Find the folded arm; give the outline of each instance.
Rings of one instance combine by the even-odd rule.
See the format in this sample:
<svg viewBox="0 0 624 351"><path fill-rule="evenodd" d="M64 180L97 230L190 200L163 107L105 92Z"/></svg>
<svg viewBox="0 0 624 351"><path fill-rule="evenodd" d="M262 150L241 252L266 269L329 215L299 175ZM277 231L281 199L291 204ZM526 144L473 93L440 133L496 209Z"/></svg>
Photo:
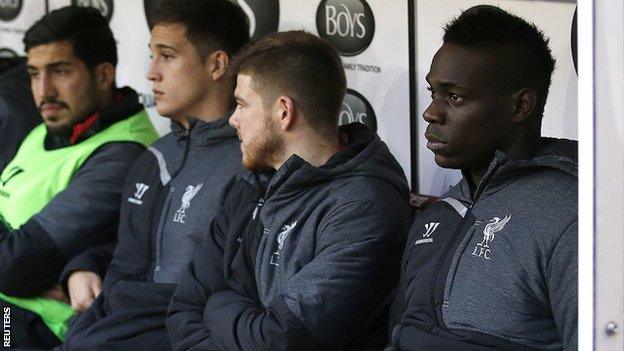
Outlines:
<svg viewBox="0 0 624 351"><path fill-rule="evenodd" d="M70 259L87 248L113 241L116 230L119 207L125 176L129 167L144 148L135 143L112 143L101 147L91 156L75 174L69 186L57 195L38 213L33 216L21 227L0 236L0 292L17 297L34 296L50 288L56 284L64 267Z"/></svg>
<svg viewBox="0 0 624 351"><path fill-rule="evenodd" d="M388 297L398 279L401 252L410 218L409 210L370 202L352 202L335 209L326 219L317 236L317 254L312 260L286 282L282 294L265 306L255 299L228 286L202 298L207 300L203 310L196 309L196 323L201 326L210 340L213 349L270 350L289 350L340 349L350 343L387 307Z"/></svg>

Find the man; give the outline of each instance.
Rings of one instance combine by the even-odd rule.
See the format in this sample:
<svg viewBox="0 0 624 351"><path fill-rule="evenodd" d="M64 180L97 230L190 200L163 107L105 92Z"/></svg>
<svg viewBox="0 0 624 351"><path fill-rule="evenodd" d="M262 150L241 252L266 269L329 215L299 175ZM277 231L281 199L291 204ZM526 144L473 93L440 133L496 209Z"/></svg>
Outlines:
<svg viewBox="0 0 624 351"><path fill-rule="evenodd" d="M0 141L0 170L4 169L8 163L15 155L19 146L27 134L37 125L41 123L41 119L34 102L30 87L30 80L27 69L26 58L10 58L0 57Z"/></svg>
<svg viewBox="0 0 624 351"><path fill-rule="evenodd" d="M427 77L433 101L422 115L429 124L426 131L427 146L435 155L436 163L442 167L463 170L463 179L436 203L417 217L411 229L404 254L401 279L390 315L391 344L388 350L576 350L577 320L577 182L576 143L572 141L540 138L541 123L551 77L555 62L543 34L533 25L494 6L477 6L466 11L446 26L443 46L436 52Z"/></svg>
<svg viewBox="0 0 624 351"><path fill-rule="evenodd" d="M12 347L56 344L63 335L66 321L73 313L61 290L55 287L62 269L71 258L85 249L112 240L117 222L121 192L125 175L132 162L157 136L135 92L129 88L116 89L115 84L115 67L117 60L115 41L106 21L96 10L68 7L51 12L35 23L27 32L24 39L33 96L44 122L33 130L22 143L16 155L1 174L0 195L0 258L0 304L11 309Z"/></svg>
<svg viewBox="0 0 624 351"><path fill-rule="evenodd" d="M400 255L411 214L407 203L408 190L402 170L383 142L362 124L350 125L338 131L338 116L346 88L344 71L338 53L329 43L310 34L297 31L271 34L242 50L233 63L238 74L235 96L239 106L229 121L237 130L240 139L244 166L251 171L234 184L210 229L204 246L191 263L172 300L167 325L175 350L320 350L346 348L363 349L375 334L377 322L387 309L391 292L398 278Z"/></svg>
<svg viewBox="0 0 624 351"><path fill-rule="evenodd" d="M159 140L140 156L129 172L122 201L117 245L109 268L110 248L92 249L68 264L63 279L68 282L69 293L75 308L83 312L71 326L65 343L59 348L67 350L167 350L171 348L164 322L168 305L182 271L191 259L194 248L201 244L207 228L215 215L235 174L242 171L240 145L235 131L227 122L233 107L234 79L226 73L230 58L249 38L249 30L244 13L239 7L226 0L166 0L159 3L153 13L153 26L149 46L153 56L147 75L153 85L158 113L172 119L172 132Z"/></svg>

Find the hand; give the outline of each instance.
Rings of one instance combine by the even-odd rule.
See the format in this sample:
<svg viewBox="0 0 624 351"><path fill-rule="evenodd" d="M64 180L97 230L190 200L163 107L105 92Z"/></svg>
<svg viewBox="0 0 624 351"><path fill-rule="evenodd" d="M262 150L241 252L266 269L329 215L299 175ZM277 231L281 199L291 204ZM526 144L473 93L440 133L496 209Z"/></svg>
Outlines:
<svg viewBox="0 0 624 351"><path fill-rule="evenodd" d="M68 282L68 287L72 309L78 312L82 312L89 308L97 296L101 293L102 287L102 279L96 274L89 271L75 271L70 276Z"/></svg>
<svg viewBox="0 0 624 351"><path fill-rule="evenodd" d="M60 285L57 285L52 288L42 293L41 297L55 300L66 303L70 303L67 297L63 291Z"/></svg>

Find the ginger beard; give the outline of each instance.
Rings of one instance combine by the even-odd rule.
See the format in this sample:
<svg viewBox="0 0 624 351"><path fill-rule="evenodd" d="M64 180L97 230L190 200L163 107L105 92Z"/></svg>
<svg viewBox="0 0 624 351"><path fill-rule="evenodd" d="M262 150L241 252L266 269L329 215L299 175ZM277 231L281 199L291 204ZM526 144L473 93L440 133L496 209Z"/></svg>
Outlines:
<svg viewBox="0 0 624 351"><path fill-rule="evenodd" d="M243 156L243 166L249 170L254 171L260 171L270 169L274 169L274 166L283 152L285 145L283 138L279 133L279 129L276 124L265 110L264 121L264 128L260 131L251 135L247 140L243 139L239 131L239 139L242 139L241 148Z"/></svg>

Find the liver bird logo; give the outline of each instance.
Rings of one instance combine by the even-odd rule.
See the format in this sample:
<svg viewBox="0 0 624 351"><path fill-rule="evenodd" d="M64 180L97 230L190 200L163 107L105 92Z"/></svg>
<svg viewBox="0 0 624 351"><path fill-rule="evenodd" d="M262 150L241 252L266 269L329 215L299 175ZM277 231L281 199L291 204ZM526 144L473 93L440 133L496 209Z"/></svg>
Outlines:
<svg viewBox="0 0 624 351"><path fill-rule="evenodd" d="M182 197L182 204L180 208L177 212L181 213L185 213L186 209L188 209L190 206L193 199L201 189L203 187L203 183L202 183L195 186L191 185L187 185L185 192Z"/></svg>
<svg viewBox="0 0 624 351"><path fill-rule="evenodd" d="M282 227L280 233L279 233L277 238L278 246L278 252L282 249L285 239L296 226L298 221L294 221L293 223L289 225L287 224Z"/></svg>
<svg viewBox="0 0 624 351"><path fill-rule="evenodd" d="M289 225L287 224L282 227L277 237L278 248L273 253L271 257L270 264L275 266L279 266L280 252L283 246L285 241L288 236L297 225L297 221L295 221Z"/></svg>
<svg viewBox="0 0 624 351"><path fill-rule="evenodd" d="M485 227L483 231L484 235L482 241L478 245L485 247L489 247L489 246L494 239L496 233L501 231L509 221L511 219L511 215L508 215L502 219L498 217L492 218Z"/></svg>

